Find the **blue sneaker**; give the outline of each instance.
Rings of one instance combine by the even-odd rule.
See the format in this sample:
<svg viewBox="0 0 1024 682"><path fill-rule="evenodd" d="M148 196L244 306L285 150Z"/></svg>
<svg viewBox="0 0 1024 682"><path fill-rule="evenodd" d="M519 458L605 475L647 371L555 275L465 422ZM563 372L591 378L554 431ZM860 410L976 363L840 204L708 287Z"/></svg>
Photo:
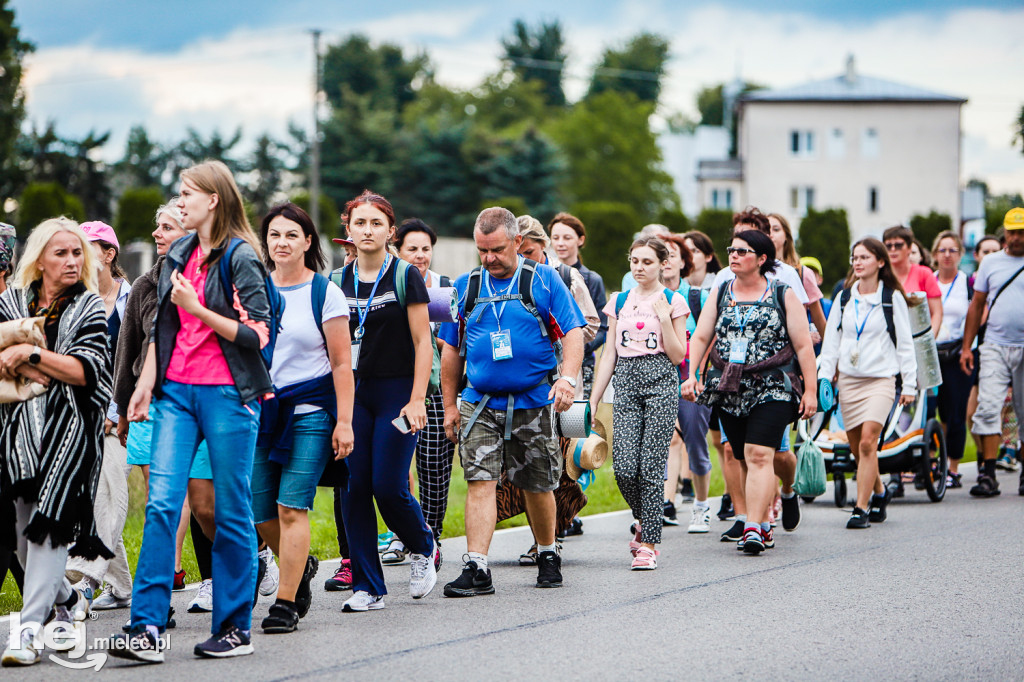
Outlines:
<svg viewBox="0 0 1024 682"><path fill-rule="evenodd" d="M249 635L235 626L231 625L221 630L222 631L194 647L194 652L196 656L211 658L225 658L252 654L254 652Z"/></svg>

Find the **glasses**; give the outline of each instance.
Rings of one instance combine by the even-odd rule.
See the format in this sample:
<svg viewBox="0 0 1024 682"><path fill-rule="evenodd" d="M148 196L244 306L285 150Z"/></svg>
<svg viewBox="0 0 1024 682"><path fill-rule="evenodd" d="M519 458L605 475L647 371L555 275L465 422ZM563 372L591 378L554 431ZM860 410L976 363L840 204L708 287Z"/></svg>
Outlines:
<svg viewBox="0 0 1024 682"><path fill-rule="evenodd" d="M871 255L858 255L850 257L850 261L851 264L859 262L864 262L872 260L875 257Z"/></svg>
<svg viewBox="0 0 1024 682"><path fill-rule="evenodd" d="M885 246L888 251L897 251L902 249L906 247L906 243L901 240L899 241L885 242Z"/></svg>
<svg viewBox="0 0 1024 682"><path fill-rule="evenodd" d="M754 254L757 252L755 250L745 247L733 247L731 246L726 248L726 252L731 255L734 254L741 256L744 256L748 254Z"/></svg>
<svg viewBox="0 0 1024 682"><path fill-rule="evenodd" d="M960 248L946 248L938 249L936 253L943 255L954 255L960 253Z"/></svg>

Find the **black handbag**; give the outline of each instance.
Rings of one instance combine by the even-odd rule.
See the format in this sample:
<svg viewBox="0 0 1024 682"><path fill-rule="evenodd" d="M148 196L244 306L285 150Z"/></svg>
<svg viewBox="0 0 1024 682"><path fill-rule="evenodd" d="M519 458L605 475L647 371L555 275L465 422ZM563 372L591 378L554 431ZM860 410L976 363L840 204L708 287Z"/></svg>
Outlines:
<svg viewBox="0 0 1024 682"><path fill-rule="evenodd" d="M959 362L963 341L963 339L955 340L936 344L936 348L940 363Z"/></svg>

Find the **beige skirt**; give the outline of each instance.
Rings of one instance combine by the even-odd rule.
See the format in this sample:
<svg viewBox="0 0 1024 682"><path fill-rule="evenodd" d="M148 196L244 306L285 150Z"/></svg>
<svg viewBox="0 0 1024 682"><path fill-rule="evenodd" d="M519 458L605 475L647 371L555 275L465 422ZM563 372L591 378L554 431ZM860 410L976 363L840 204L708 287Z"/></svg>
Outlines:
<svg viewBox="0 0 1024 682"><path fill-rule="evenodd" d="M847 430L859 426L868 421L884 424L895 401L895 377L853 377L840 373L837 384L838 400L844 425Z"/></svg>

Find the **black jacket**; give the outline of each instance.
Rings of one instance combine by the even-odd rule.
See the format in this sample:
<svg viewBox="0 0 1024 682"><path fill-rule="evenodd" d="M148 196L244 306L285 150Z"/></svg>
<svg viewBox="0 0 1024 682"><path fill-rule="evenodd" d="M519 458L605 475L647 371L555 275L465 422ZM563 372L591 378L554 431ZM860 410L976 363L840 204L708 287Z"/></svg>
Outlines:
<svg viewBox="0 0 1024 682"><path fill-rule="evenodd" d="M157 309L151 340L156 344L157 364L157 379L153 395L162 396L161 389L181 324L177 309L170 299L172 271L182 272L192 253L198 246L198 236L193 234L175 241L170 248L160 273L157 288ZM272 384L269 373L261 358L259 338L256 332L240 322L234 343L218 336L218 340L242 402L247 403L272 391ZM242 306L252 321L270 322L270 309L265 284L266 270L249 243L241 243L231 257L231 279ZM239 321L239 315L225 295L221 284L219 259L214 262L206 279L204 291L206 307L216 313ZM214 249L213 253L224 252L222 247Z"/></svg>

